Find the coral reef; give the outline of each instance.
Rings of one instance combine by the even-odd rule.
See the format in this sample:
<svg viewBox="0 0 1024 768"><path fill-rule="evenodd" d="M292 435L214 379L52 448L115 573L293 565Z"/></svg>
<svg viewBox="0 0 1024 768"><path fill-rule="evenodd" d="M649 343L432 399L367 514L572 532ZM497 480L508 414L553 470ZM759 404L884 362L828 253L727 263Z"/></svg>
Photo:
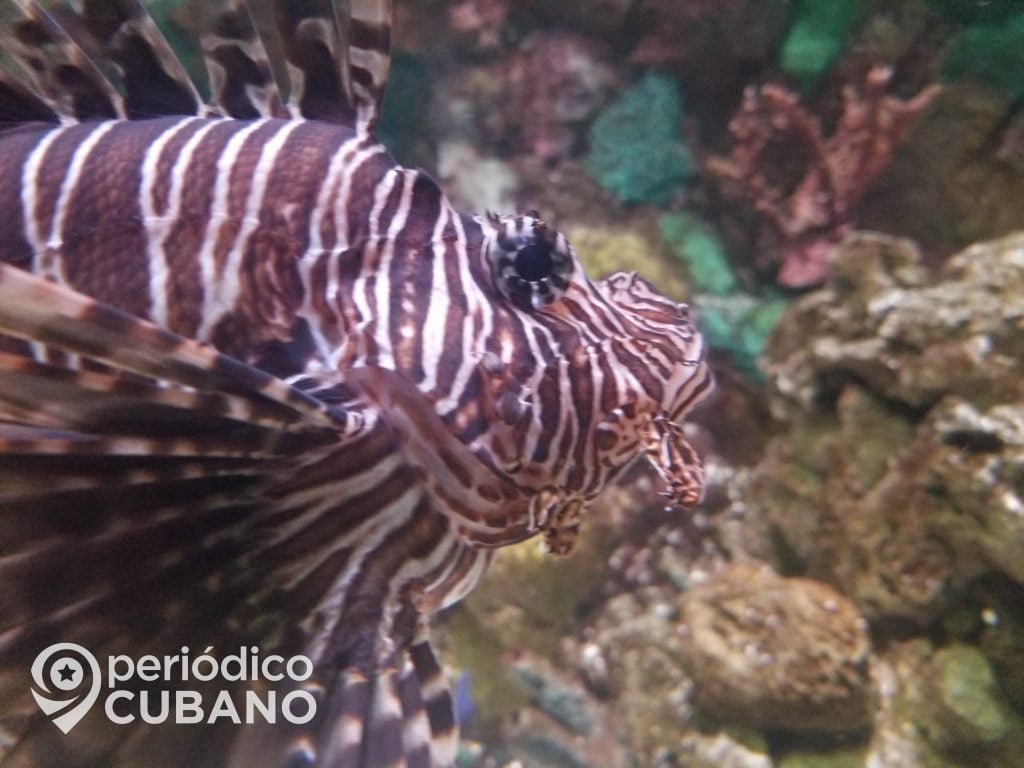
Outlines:
<svg viewBox="0 0 1024 768"><path fill-rule="evenodd" d="M642 227L625 228L621 227L571 227L567 233L582 257L589 272L596 276L603 276L619 270L635 270L641 272L669 297L684 301L691 293L685 282L665 263L660 258L657 249L638 230L642 231Z"/></svg>
<svg viewBox="0 0 1024 768"><path fill-rule="evenodd" d="M745 520L741 550L758 553L786 571L807 573L835 584L872 620L901 619L927 625L971 579L992 571L1024 581L1024 524L1021 479L1024 468L1024 349L1020 329L1024 311L1024 235L976 246L951 259L937 278L929 278L912 243L865 234L850 241L836 258L834 279L826 291L806 297L783 316L765 354L765 367L775 391L775 409L791 428L768 446L765 458L736 492Z"/></svg>
<svg viewBox="0 0 1024 768"><path fill-rule="evenodd" d="M838 586L873 621L897 618L925 625L941 613L951 595L980 573L994 570L1024 581L1024 527L1019 479L1024 468L1024 417L1021 320L1024 315L1024 239L1020 236L973 248L951 259L935 282L920 265L920 255L910 243L864 233L847 244L836 258L834 279L826 291L806 297L782 318L766 352L765 368L777 394L774 408L791 429L768 445L765 458L736 492L744 518L742 550L768 558L785 571L805 572Z"/></svg>
<svg viewBox="0 0 1024 768"><path fill-rule="evenodd" d="M623 203L648 202L662 204L669 202L682 187L692 172L692 159L681 139L682 103L677 83L670 78L650 71L636 84L600 113L590 129L590 154L587 159L587 167L592 176Z"/></svg>
<svg viewBox="0 0 1024 768"><path fill-rule="evenodd" d="M594 638L591 651L607 669L607 686L614 699L617 718L623 723L623 733L641 764L654 765L658 756L676 744L691 730L689 696L692 683L682 666L685 640L675 628L674 616L678 609L673 604L671 595L648 590L639 597L627 593L610 600L594 623Z"/></svg>
<svg viewBox="0 0 1024 768"><path fill-rule="evenodd" d="M453 0L448 9L450 25L456 32L473 36L476 47L485 49L498 47L500 41L500 31L504 27L508 13L508 3L504 0Z"/></svg>
<svg viewBox="0 0 1024 768"><path fill-rule="evenodd" d="M786 287L809 287L823 282L829 258L852 225L855 206L889 162L913 119L929 105L939 90L933 85L906 102L886 93L893 72L879 67L869 72L861 94L848 85L843 91L843 111L831 135L824 137L819 121L802 107L796 95L776 85L747 88L741 108L729 125L734 142L729 158L710 158L706 168L721 181L724 194L731 199L745 199L760 215L771 230L759 237L759 266L778 263L777 282ZM789 155L806 158L806 164L791 190L779 178L773 178L772 162L779 151L779 141L790 143Z"/></svg>
<svg viewBox="0 0 1024 768"><path fill-rule="evenodd" d="M957 768L961 766L991 766L995 768L1012 768L1017 765L1024 746L1024 721L1009 708L986 658L973 647L956 644L937 649L924 639L893 644L876 662L875 673L884 694L866 759L866 765L893 766L935 766L942 768Z"/></svg>
<svg viewBox="0 0 1024 768"><path fill-rule="evenodd" d="M463 209L481 215L489 211L513 210L520 185L520 180L514 168L504 161L495 157L482 157L474 144L460 141L453 141L438 146L437 169L439 177L445 184L452 202Z"/></svg>

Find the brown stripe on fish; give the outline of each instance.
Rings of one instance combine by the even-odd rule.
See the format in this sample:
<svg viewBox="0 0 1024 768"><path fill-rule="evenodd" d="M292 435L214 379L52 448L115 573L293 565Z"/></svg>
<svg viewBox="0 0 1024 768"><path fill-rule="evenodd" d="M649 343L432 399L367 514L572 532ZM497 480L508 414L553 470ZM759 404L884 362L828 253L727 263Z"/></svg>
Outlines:
<svg viewBox="0 0 1024 768"><path fill-rule="evenodd" d="M50 130L44 127L40 133L40 140L35 149L29 153L24 162L21 175L22 208L25 236L33 251L33 271L40 273L53 270L52 261L44 257L51 235L59 201L66 183L72 159L83 143L97 131L109 130L110 123L89 123Z"/></svg>
<svg viewBox="0 0 1024 768"><path fill-rule="evenodd" d="M155 121L136 124L125 122L112 123L110 130L95 143L84 161L74 189L68 194L66 202L68 211L59 237L60 247L65 254L65 276L71 286L100 300L142 317L150 316L148 240L140 195L143 165L140 161L148 149L166 130L166 126Z"/></svg>
<svg viewBox="0 0 1024 768"><path fill-rule="evenodd" d="M206 244L208 221L215 199L215 183L218 177L218 162L230 140L239 133L239 124L228 121L207 121L182 146L170 170L172 181L169 195L168 214L176 213L165 233L162 248L164 281L151 286L151 293L165 296L163 304L166 309L166 326L178 333L192 337L199 328L207 286L197 257ZM170 157L173 147L165 148L164 154Z"/></svg>
<svg viewBox="0 0 1024 768"><path fill-rule="evenodd" d="M368 147L366 153L353 164L346 174L345 183L336 202L339 211L343 211L346 221L345 242L349 244L359 243L370 236L368 214L372 208L379 183L395 165L379 146L374 148Z"/></svg>
<svg viewBox="0 0 1024 768"><path fill-rule="evenodd" d="M432 245L424 247L423 243L432 243L442 212L442 198L435 183L423 174L417 172L408 206L409 210L404 226L396 239L396 254L387 277L390 288L389 335L391 339L396 369L412 381L420 382L424 376L422 345L426 342L422 331L426 318L428 302L423 299L432 291L432 261L436 256Z"/></svg>
<svg viewBox="0 0 1024 768"><path fill-rule="evenodd" d="M193 151L205 132L214 126L214 122L198 119L184 119L172 118L153 122L164 127L164 132L154 140L147 150L141 163L141 176L138 195L147 231L147 250L149 281L150 317L157 325L169 327L169 305L173 306L175 302L169 291L167 242L181 215L182 188L185 172Z"/></svg>
<svg viewBox="0 0 1024 768"><path fill-rule="evenodd" d="M24 170L30 156L35 154L48 129L55 134L58 128L45 129L37 125L27 125L14 129L4 130L4 151L0 153L0 178L21 178L23 186L19 189L17 185L0 185L0 211L5 212L0 218L0 243L4 244L0 259L25 267L30 265L35 250L29 239L27 227L26 204L34 209L33 196L26 197L23 191L27 183L35 193L35 183L32 178L26 179ZM35 176L33 172L29 171L29 177Z"/></svg>
<svg viewBox="0 0 1024 768"><path fill-rule="evenodd" d="M323 211L317 211L317 201L328 182L332 160L342 155L353 145L354 134L337 126L311 121L303 121L298 124L278 153L279 161L273 166L260 218L264 226L282 231L295 240L301 253L309 253L311 229L320 224L316 219L318 213L323 217Z"/></svg>

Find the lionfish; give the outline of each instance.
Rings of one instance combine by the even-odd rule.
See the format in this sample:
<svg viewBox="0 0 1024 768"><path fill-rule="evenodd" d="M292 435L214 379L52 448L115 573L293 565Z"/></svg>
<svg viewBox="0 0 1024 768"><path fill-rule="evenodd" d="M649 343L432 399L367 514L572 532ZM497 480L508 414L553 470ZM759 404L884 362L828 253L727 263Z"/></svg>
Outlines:
<svg viewBox="0 0 1024 768"><path fill-rule="evenodd" d="M541 534L555 553L569 550L586 507L636 456L646 456L667 481L673 501L690 506L703 496L703 468L677 423L712 387L703 342L687 311L631 272L591 282L566 238L536 213L472 216L456 212L427 173L397 166L374 134L389 67L391 6L383 0L203 0L188 7L210 83L205 99L140 0L3 0L4 73L0 78L0 578L0 764L7 766L327 766L354 768L453 766L457 743L452 697L427 636L427 618L472 590L498 548ZM98 655L178 653L185 646L221 653L243 646L309 657L312 675L278 685L312 694L316 716L304 724L115 725L95 710L65 736L31 699L29 669L40 650L58 642L76 643Z"/></svg>

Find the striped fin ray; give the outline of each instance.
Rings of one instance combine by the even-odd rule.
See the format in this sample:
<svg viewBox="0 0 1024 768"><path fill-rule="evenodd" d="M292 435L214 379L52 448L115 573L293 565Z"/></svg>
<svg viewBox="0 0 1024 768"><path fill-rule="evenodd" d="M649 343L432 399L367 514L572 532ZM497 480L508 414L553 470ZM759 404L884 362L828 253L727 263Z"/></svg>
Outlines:
<svg viewBox="0 0 1024 768"><path fill-rule="evenodd" d="M0 126L32 122L58 122L58 112L53 109L46 100L39 96L36 90L27 86L0 68Z"/></svg>
<svg viewBox="0 0 1024 768"><path fill-rule="evenodd" d="M203 103L189 75L140 0L86 0L73 6L60 0L13 0L22 17L13 27L16 42L13 54L34 77L38 89L48 97L54 110L68 119L83 120L123 117L141 119L169 115L195 115L204 113Z"/></svg>
<svg viewBox="0 0 1024 768"><path fill-rule="evenodd" d="M349 32L349 50L352 87L361 120L371 125L376 121L390 70L390 52L392 16L391 2L380 0L351 0L351 18Z"/></svg>
<svg viewBox="0 0 1024 768"><path fill-rule="evenodd" d="M367 672L349 670L339 675L328 686L306 685L319 700L318 717L308 726L278 726L249 729L233 746L227 768L248 768L256 765L277 768L321 767L326 768L448 768L454 767L457 748L457 730L451 693L432 648L425 636L425 626L414 642L400 653L396 666Z"/></svg>
<svg viewBox="0 0 1024 768"><path fill-rule="evenodd" d="M380 99L386 83L390 60L391 0L354 0L346 10L329 0L274 0L275 15L291 84L290 103L305 117L363 126L371 131L377 119Z"/></svg>
<svg viewBox="0 0 1024 768"><path fill-rule="evenodd" d="M241 119L250 119L260 117L287 117L289 113L283 103L264 37L273 41L272 32L264 23L262 34L247 0L209 0L201 4L202 24L201 42L211 86L213 102L217 108L230 117Z"/></svg>
<svg viewBox="0 0 1024 768"><path fill-rule="evenodd" d="M397 768L439 768L454 765L457 743L457 732L450 691L429 642L421 637L403 655L400 667L379 672L369 679L359 675L346 675L340 688L340 706L335 705L337 728L328 733L319 761L326 765L386 766Z"/></svg>
<svg viewBox="0 0 1024 768"><path fill-rule="evenodd" d="M219 353L211 346L183 338L76 292L5 264L0 264L0 332L32 342L55 346L67 353L87 356L96 361L136 374L194 389L245 393L258 402L280 407L288 418L303 425L340 430L350 428L349 415L329 407L266 373Z"/></svg>
<svg viewBox="0 0 1024 768"><path fill-rule="evenodd" d="M396 432L379 418L321 403L260 371L63 287L9 266L0 265L0 448L0 726L12 729L15 747L0 756L2 766L175 766L309 766L440 768L453 765L456 734L451 699L408 587L450 578L457 544L445 517L433 511L414 468L405 468L395 446L421 448L404 433L416 426L402 421ZM306 727L281 724L254 729L208 728L185 736L156 728L113 728L98 717L75 730L84 741L62 742L30 697L25 675L37 653L55 640L79 643L95 653L159 654L199 642L230 648L254 641L290 654L317 646L319 635L326 645L313 656L320 715ZM341 485L387 460L393 468L386 476L407 508L408 523L377 514L383 498L375 489L363 489L368 503L356 508ZM351 580L353 592L325 629L308 623L317 605L330 600L339 578ZM337 548L369 551L373 563L344 577L348 555ZM330 502L308 525L297 500L318 504ZM383 533L373 542L347 515L377 525ZM382 647L394 649L383 663L373 662ZM388 378L369 380L387 387Z"/></svg>
<svg viewBox="0 0 1024 768"><path fill-rule="evenodd" d="M35 102L42 101L50 111L73 121L116 118L142 119L170 115L221 115L243 119L295 116L361 126L371 133L376 122L390 66L391 0L212 0L197 5L198 17L194 23L209 77L213 101L206 105L188 72L140 0L86 0L73 4L59 0L7 0L0 8L0 21L10 33L7 47L23 71L0 75L5 105L23 105L5 121L13 121L23 114L51 116ZM282 104L282 93L289 93L288 104Z"/></svg>
<svg viewBox="0 0 1024 768"><path fill-rule="evenodd" d="M57 285L11 267L0 264L0 333L43 346L50 363L33 360L26 345L0 355L0 580L7 587L0 610L0 646L17 640L21 627L46 627L45 617L61 614L65 622L92 603L96 579L87 566L98 556L128 547L134 558L144 553L155 561L188 559L187 551L204 552L205 567L221 568L225 562L209 554L213 539L240 523L259 501L251 492L259 480L294 463L294 456L341 443L360 421L353 414L323 405L265 373ZM64 590L30 588L59 557L75 562L83 571ZM67 531L96 533L68 549ZM164 580L172 569L152 568L153 578ZM116 558L105 567L119 567ZM111 598L116 590L95 599Z"/></svg>

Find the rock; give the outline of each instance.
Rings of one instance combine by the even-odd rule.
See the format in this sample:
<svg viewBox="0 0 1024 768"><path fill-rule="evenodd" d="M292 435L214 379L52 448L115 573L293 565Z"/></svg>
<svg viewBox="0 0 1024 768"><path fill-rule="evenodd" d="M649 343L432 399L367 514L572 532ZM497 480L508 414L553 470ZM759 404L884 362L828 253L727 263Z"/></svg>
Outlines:
<svg viewBox="0 0 1024 768"><path fill-rule="evenodd" d="M788 754L778 761L778 768L865 768L865 755L863 749L837 749L835 750L809 751L799 751Z"/></svg>
<svg viewBox="0 0 1024 768"><path fill-rule="evenodd" d="M770 757L762 750L752 749L724 733L720 733L713 736L691 735L683 739L679 752L680 756L677 764L689 768L773 768L774 764Z"/></svg>
<svg viewBox="0 0 1024 768"><path fill-rule="evenodd" d="M869 620L909 620L924 625L936 619L958 592L984 573L996 572L1024 582L1024 332L1024 234L976 245L951 259L936 277L921 268L913 244L877 235L862 235L845 244L828 287L795 303L782 317L766 348L762 363L773 389L772 408L784 426L784 433L770 443L761 462L734 489L734 512L742 521L727 526L733 550L770 561L783 572L805 574L832 584L851 597Z"/></svg>
<svg viewBox="0 0 1024 768"><path fill-rule="evenodd" d="M983 601L978 610L981 628L977 644L992 665L1001 689L1018 711L1024 712L1024 664L1020 664L1024 656L1024 586L1007 579L997 579L973 585Z"/></svg>
<svg viewBox="0 0 1024 768"><path fill-rule="evenodd" d="M808 404L837 376L860 379L873 392L913 408L930 406L946 393L968 396L1012 394L1018 380L1005 380L1016 372L1024 353L1024 341L1015 330L1024 313L1024 233L970 248L949 261L938 280L930 282L921 266L919 251L908 241L863 232L848 241L837 255L830 289L802 299L780 326L767 353L766 367L780 393ZM992 392L993 382L1004 386L1005 393Z"/></svg>
<svg viewBox="0 0 1024 768"><path fill-rule="evenodd" d="M503 746L492 755L498 766L517 758L527 768L586 768L598 765L609 768L629 768L631 760L616 722L610 719L608 709L574 677L533 654L521 654L508 666L511 675L528 695L530 706L519 711L514 718L508 718L502 725Z"/></svg>
<svg viewBox="0 0 1024 768"><path fill-rule="evenodd" d="M865 623L851 602L826 585L806 579L784 579L764 567L736 563L684 595L681 604L680 622L684 633L682 664L694 681L693 700L701 710L731 723L806 732L853 732L868 724L874 706L868 666L869 645Z"/></svg>
<svg viewBox="0 0 1024 768"><path fill-rule="evenodd" d="M594 642L607 673L608 692L614 703L614 711L639 765L656 765L661 754L676 752L684 737L692 735L691 708L688 699L692 684L682 665L685 641L674 621L674 593L647 588L617 596L608 602L594 624Z"/></svg>
<svg viewBox="0 0 1024 768"><path fill-rule="evenodd" d="M938 705L937 719L941 721L942 727L934 730L934 738L941 744L960 749L965 745L991 745L1005 738L1011 727L1009 714L999 695L991 668L986 659L977 649L964 645L956 645L937 651L932 661L937 696L931 702Z"/></svg>
<svg viewBox="0 0 1024 768"><path fill-rule="evenodd" d="M859 226L915 238L932 260L943 258L974 242L1010 234L1020 229L1024 207L1024 172L1011 158L999 158L1009 117L1016 110L1011 98L998 88L976 81L954 81L945 85L926 117L917 123L894 158L883 180L865 198ZM989 3L986 7L1008 6L1012 3ZM975 3L960 4L977 8ZM932 78L925 71L921 77Z"/></svg>
<svg viewBox="0 0 1024 768"><path fill-rule="evenodd" d="M879 693L879 706L865 762L865 768L958 768L954 764L942 758L927 742L918 723L909 718L915 704L923 700L921 683L926 677L924 672L931 649L927 641L917 640L910 642L892 644L875 664L875 677Z"/></svg>
<svg viewBox="0 0 1024 768"><path fill-rule="evenodd" d="M876 671L881 704L868 752L867 768L915 768L922 766L941 768L1011 768L1017 765L1024 746L1024 724L1008 705L984 656L975 648L960 643L934 650L926 640L892 644L877 662Z"/></svg>
<svg viewBox="0 0 1024 768"><path fill-rule="evenodd" d="M583 736L591 735L596 729L596 717L588 706L589 697L579 684L565 679L551 668L540 661L527 658L520 658L512 666L513 675L526 691L532 704L572 733Z"/></svg>

